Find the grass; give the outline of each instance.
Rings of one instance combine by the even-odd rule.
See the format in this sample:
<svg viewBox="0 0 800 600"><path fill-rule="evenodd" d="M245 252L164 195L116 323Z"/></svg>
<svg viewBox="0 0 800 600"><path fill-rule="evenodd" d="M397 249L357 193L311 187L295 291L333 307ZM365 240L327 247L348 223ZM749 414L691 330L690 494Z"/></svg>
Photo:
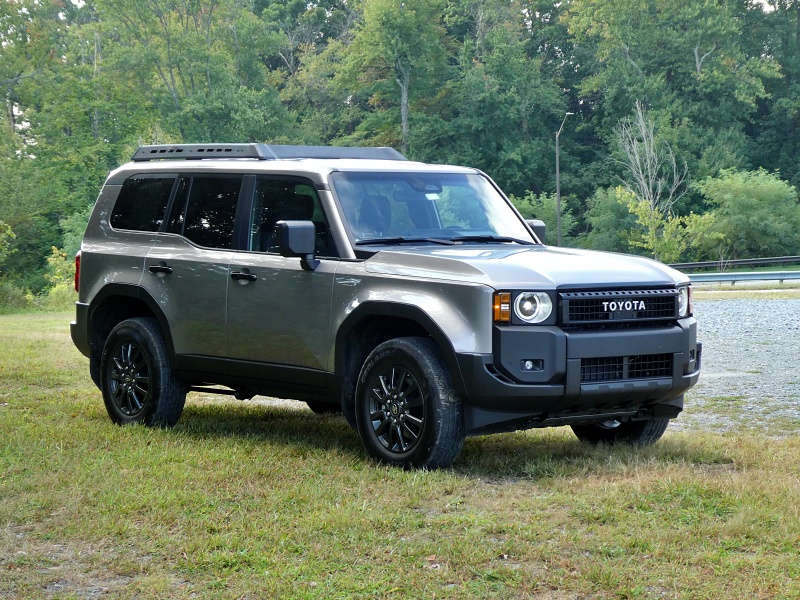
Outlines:
<svg viewBox="0 0 800 600"><path fill-rule="evenodd" d="M66 313L0 316L0 597L17 598L398 598L535 598L541 600L651 598L795 598L800 596L800 512L794 499L800 497L800 423L791 435L769 440L755 432L742 434L670 433L649 450L582 445L564 428L468 439L455 467L441 472L410 472L378 466L366 458L355 433L340 418L315 415L298 403L296 408L191 396L179 425L171 430L113 426L106 415L99 392L89 382L87 361L70 345Z"/></svg>

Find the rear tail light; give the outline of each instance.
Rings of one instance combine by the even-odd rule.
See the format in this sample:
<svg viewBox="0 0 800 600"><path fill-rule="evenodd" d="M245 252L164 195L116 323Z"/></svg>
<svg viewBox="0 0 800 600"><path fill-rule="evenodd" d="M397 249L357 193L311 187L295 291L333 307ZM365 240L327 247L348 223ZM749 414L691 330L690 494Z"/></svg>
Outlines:
<svg viewBox="0 0 800 600"><path fill-rule="evenodd" d="M74 283L75 291L79 293L80 271L81 254L79 250L75 257L75 268Z"/></svg>

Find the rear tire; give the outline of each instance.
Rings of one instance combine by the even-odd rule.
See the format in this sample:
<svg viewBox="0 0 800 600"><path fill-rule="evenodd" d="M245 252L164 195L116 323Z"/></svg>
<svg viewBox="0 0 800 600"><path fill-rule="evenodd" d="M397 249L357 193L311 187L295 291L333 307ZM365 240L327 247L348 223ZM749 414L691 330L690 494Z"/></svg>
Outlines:
<svg viewBox="0 0 800 600"><path fill-rule="evenodd" d="M670 418L656 418L647 420L622 422L614 420L584 425L573 425L572 430L581 441L595 444L600 443L614 444L623 443L644 446L652 445L661 438L670 422Z"/></svg>
<svg viewBox="0 0 800 600"><path fill-rule="evenodd" d="M376 347L368 356L358 377L355 396L357 428L368 453L381 462L406 468L444 468L452 464L462 448L465 436L462 404L452 385L448 371L437 345L427 338L410 337L392 339Z"/></svg>
<svg viewBox="0 0 800 600"><path fill-rule="evenodd" d="M170 365L167 351L156 320L149 318L133 318L121 322L112 330L107 339L100 358L100 382L106 409L112 421L120 425L140 423L150 426L172 427L176 424L182 413L185 402L187 387Z"/></svg>

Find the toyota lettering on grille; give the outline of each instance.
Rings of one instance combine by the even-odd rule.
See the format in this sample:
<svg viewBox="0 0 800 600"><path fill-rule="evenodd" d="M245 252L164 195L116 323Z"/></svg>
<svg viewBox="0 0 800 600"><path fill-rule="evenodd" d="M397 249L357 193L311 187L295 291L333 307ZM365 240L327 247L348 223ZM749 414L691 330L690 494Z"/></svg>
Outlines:
<svg viewBox="0 0 800 600"><path fill-rule="evenodd" d="M603 310L609 312L641 310L646 310L645 302L642 300L627 300L625 301L606 301L602 302Z"/></svg>

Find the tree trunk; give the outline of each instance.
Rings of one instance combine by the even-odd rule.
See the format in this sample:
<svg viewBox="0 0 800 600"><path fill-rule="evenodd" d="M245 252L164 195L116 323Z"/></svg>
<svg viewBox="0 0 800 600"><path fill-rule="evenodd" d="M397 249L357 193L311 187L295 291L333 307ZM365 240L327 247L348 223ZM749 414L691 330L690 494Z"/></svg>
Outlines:
<svg viewBox="0 0 800 600"><path fill-rule="evenodd" d="M397 82L400 87L401 95L400 107L401 117L401 153L405 155L408 153L409 145L409 94L410 76L409 69L403 65L399 59L396 62Z"/></svg>

